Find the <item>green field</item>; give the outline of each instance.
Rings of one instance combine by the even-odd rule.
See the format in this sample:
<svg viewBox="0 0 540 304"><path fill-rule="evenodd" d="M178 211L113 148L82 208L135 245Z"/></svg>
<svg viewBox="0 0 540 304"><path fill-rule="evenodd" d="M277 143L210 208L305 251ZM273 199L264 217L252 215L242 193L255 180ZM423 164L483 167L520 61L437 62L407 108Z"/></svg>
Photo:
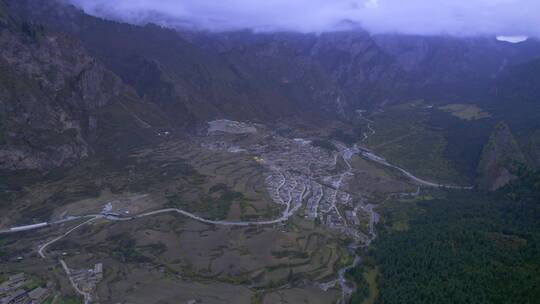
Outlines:
<svg viewBox="0 0 540 304"><path fill-rule="evenodd" d="M472 104L449 104L438 108L449 113L454 116L464 120L476 120L486 118L493 116L491 114L482 110L479 106Z"/></svg>
<svg viewBox="0 0 540 304"><path fill-rule="evenodd" d="M413 102L389 107L383 110L374 112L368 117L373 121L372 128L377 132L370 136L366 143L368 147L391 162L427 180L464 185L472 183L475 177L479 154L491 131L492 119L470 121L460 119L444 111L439 110L424 102Z"/></svg>

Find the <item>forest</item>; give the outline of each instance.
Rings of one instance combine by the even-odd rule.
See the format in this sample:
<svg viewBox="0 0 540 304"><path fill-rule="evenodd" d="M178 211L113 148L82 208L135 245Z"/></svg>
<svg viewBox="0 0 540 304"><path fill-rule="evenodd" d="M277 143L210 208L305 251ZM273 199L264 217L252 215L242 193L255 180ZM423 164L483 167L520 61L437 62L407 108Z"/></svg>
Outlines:
<svg viewBox="0 0 540 304"><path fill-rule="evenodd" d="M378 292L376 303L540 303L540 173L522 170L519 178L493 194L477 192L473 194L458 191L446 192L444 197L421 201L416 204L424 211L410 219L408 228L403 231L394 231L383 226L379 227L380 235L369 252L365 253L365 263L349 273L360 286L367 284L365 277L358 273L375 266L379 273L376 280ZM351 303L363 303L370 293L364 286L351 298Z"/></svg>

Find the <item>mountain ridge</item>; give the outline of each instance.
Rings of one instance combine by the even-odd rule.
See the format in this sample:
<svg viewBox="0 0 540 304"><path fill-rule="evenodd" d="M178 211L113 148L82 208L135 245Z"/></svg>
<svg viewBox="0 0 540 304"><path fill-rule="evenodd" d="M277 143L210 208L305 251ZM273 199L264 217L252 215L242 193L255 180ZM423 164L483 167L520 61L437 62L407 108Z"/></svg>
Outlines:
<svg viewBox="0 0 540 304"><path fill-rule="evenodd" d="M23 23L28 20L52 33L68 36L79 44L98 63L117 77L128 90L130 98L139 109L151 109L162 119L160 125L182 130L196 130L208 120L224 118L265 123L288 123L305 122L316 125L334 121L350 124L359 109L382 111L389 105L419 100L434 104L463 103L480 104L497 117L513 112L505 121L515 130L520 143L527 138L536 115L524 100L535 106L539 105L534 96L534 84L523 87L530 71L529 64L540 57L540 42L532 40L516 45L498 41L494 38L462 38L439 36L432 37L388 34L372 35L360 29L356 30L317 34L307 34L287 32L259 33L248 31L224 32L217 33L167 29L153 24L133 25L97 18L61 1L4 0L8 11ZM522 86L520 97L511 87ZM523 112L528 115L526 120L521 119Z"/></svg>

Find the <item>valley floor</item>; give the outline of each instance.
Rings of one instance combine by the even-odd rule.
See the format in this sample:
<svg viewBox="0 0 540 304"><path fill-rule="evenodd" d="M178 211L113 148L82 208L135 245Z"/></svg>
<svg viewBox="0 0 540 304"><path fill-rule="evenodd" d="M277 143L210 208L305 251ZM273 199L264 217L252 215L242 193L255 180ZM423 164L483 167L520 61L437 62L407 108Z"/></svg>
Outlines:
<svg viewBox="0 0 540 304"><path fill-rule="evenodd" d="M119 188L133 188L99 193L96 197L75 200L50 211L50 218L40 224L20 225L2 230L4 241L15 252L25 252L23 265L28 271L50 276L59 270L42 272L39 263L55 268L53 260L58 259L67 281L86 303L119 301L126 293L122 289L126 283L143 292L149 283L146 277L162 277L155 282L172 280L176 284L212 284L206 287L219 288L217 284L232 285L239 289L237 303L259 301L267 302L277 296L283 301L294 299L335 301L347 303L356 286L347 277L347 273L361 261L356 251L369 245L376 238L375 225L379 218L370 201L384 193L387 198L417 196L421 187L444 188L470 188L426 181L376 155L373 151L358 145L350 147L334 140L325 147L299 137L284 137L274 133L264 126L222 121L210 129L206 136L179 140L169 139L156 147L137 150L132 153L127 177L113 170L103 180ZM105 277L107 288L93 277L81 277L73 275L80 269L95 264L105 265ZM213 299L204 287L193 299L210 303L233 300L224 293ZM38 186L32 194L43 192L67 181L62 179L52 184ZM364 135L364 141L377 132L368 122L368 131ZM373 181L383 188L377 191L367 190ZM23 242L11 242L19 235L23 236ZM35 261L36 253L44 262ZM73 175L65 177L73 183Z"/></svg>

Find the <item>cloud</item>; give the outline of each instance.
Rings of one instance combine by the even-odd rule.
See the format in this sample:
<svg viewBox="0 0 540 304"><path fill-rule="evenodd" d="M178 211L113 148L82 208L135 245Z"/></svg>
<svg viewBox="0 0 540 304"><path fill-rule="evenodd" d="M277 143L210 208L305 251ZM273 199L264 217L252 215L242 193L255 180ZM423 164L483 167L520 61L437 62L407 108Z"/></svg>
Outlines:
<svg viewBox="0 0 540 304"><path fill-rule="evenodd" d="M393 32L428 35L443 34L466 36L475 35L540 36L540 0L534 0L113 0L67 0L91 14L138 24L151 22L173 27L185 26L214 31L224 31L242 29L253 29L257 31L278 31L321 32L339 30L345 26L358 25L374 33Z"/></svg>
<svg viewBox="0 0 540 304"><path fill-rule="evenodd" d="M518 43L526 41L529 38L526 36L497 36L496 39L500 41L508 42L513 43Z"/></svg>

